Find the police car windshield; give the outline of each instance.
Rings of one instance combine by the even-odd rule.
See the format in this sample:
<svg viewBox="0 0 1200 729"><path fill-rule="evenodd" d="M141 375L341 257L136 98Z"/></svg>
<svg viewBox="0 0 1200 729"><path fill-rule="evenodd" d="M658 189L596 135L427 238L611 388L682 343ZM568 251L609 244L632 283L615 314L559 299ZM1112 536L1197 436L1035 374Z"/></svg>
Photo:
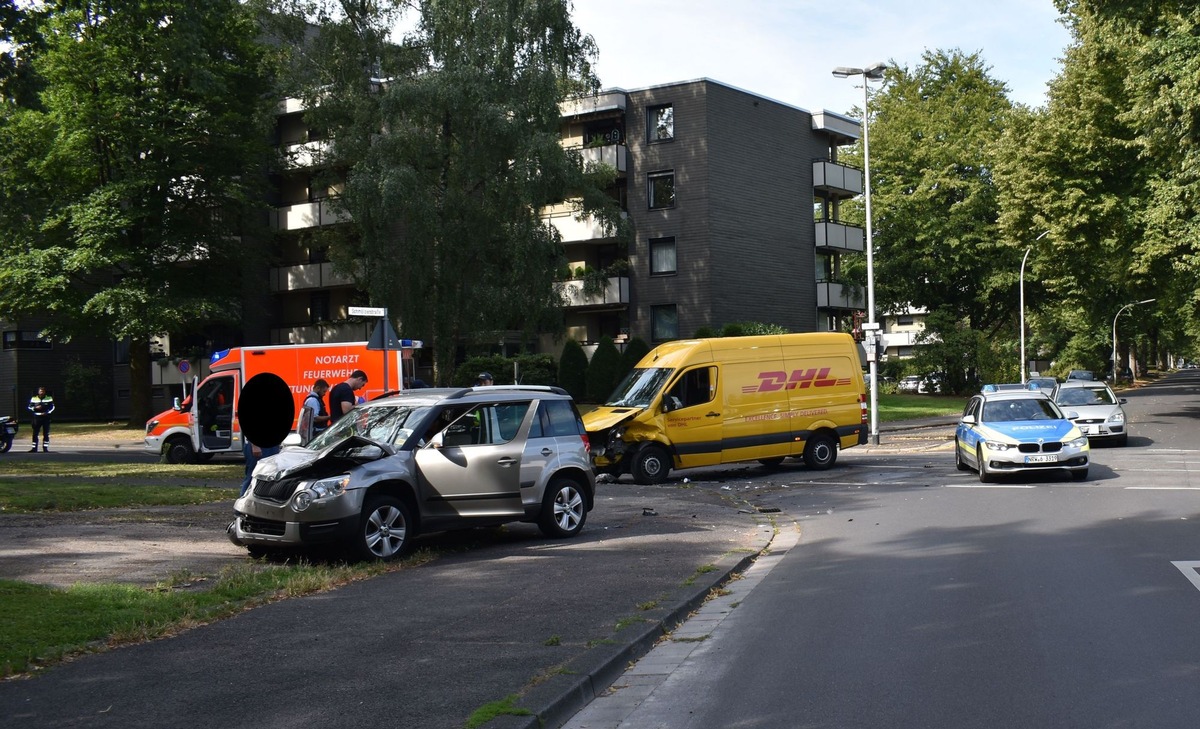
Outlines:
<svg viewBox="0 0 1200 729"><path fill-rule="evenodd" d="M359 436L376 442L391 444L399 448L412 436L414 427L424 420L429 407L416 407L389 405L377 405L366 407L357 407L341 417L329 428L311 441L306 447L311 450L319 451L350 436Z"/></svg>
<svg viewBox="0 0 1200 729"><path fill-rule="evenodd" d="M991 423L1042 420L1059 420L1064 418L1061 413L1051 401L1041 398L1021 398L990 401L985 403L983 409L983 421Z"/></svg>
<svg viewBox="0 0 1200 729"><path fill-rule="evenodd" d="M610 397L606 405L612 407L629 407L644 408L649 406L652 401L675 370L668 368L650 368L638 369L634 368L623 380Z"/></svg>

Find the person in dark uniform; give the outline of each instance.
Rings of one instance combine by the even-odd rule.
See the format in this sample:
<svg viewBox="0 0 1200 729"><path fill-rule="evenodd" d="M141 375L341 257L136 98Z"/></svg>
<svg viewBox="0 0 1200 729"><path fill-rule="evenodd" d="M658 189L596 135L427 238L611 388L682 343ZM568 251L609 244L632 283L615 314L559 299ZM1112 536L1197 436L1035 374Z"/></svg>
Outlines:
<svg viewBox="0 0 1200 729"><path fill-rule="evenodd" d="M46 392L46 388L43 386L38 388L37 392L30 400L28 408L33 415L33 426L32 445L29 452L36 452L38 448L38 440L39 432L42 432L42 452L49 452L51 414L55 408L54 398Z"/></svg>
<svg viewBox="0 0 1200 729"><path fill-rule="evenodd" d="M303 403L303 407L313 411L312 424L312 432L314 436L324 431L331 422L331 417L325 403L325 396L329 389L329 383L323 379L319 379L314 382L312 391L307 395Z"/></svg>
<svg viewBox="0 0 1200 729"><path fill-rule="evenodd" d="M368 380L366 373L361 370L354 370L347 380L334 386L330 392L329 396L330 424L337 421L341 416L349 412L358 403L354 392L361 389L367 384Z"/></svg>

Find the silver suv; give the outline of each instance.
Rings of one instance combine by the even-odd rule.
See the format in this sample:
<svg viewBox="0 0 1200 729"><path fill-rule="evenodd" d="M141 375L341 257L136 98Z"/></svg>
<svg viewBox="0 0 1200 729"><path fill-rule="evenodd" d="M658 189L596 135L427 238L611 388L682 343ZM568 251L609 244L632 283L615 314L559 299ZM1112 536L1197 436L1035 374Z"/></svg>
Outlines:
<svg viewBox="0 0 1200 729"><path fill-rule="evenodd" d="M342 543L361 559L386 562L407 552L417 534L445 529L496 525L517 521L536 522L545 535L556 538L578 535L594 502L595 482L585 430L571 397L559 387L503 386L460 389L420 389L359 405L304 447L287 447L279 455L258 462L249 491L235 502L236 518L229 528L230 540L257 555L309 545Z"/></svg>

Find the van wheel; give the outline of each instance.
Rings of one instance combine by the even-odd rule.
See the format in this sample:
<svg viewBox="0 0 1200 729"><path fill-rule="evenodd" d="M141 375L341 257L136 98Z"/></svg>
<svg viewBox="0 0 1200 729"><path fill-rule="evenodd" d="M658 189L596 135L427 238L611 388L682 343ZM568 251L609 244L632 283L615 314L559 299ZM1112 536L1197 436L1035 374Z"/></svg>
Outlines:
<svg viewBox="0 0 1200 729"><path fill-rule="evenodd" d="M830 468L836 462L837 454L837 446L832 437L825 433L815 433L807 440L803 453L803 459L807 467L816 470L822 470Z"/></svg>
<svg viewBox="0 0 1200 729"><path fill-rule="evenodd" d="M569 478L555 476L547 486L538 523L543 534L551 538L564 538L576 536L585 524L587 513L587 499L577 483Z"/></svg>
<svg viewBox="0 0 1200 729"><path fill-rule="evenodd" d="M631 467L631 471L636 483L644 485L653 485L662 483L666 478L672 465L669 454L662 446L653 445L642 448L635 456Z"/></svg>
<svg viewBox="0 0 1200 729"><path fill-rule="evenodd" d="M413 533L411 527L412 523L409 508L404 502L394 497L385 495L368 498L361 515L360 522L353 546L356 555L363 560L370 561L387 562L403 555L411 545Z"/></svg>
<svg viewBox="0 0 1200 729"><path fill-rule="evenodd" d="M194 452L191 443L188 439L180 437L175 437L168 441L163 450L163 458L167 464L184 464L193 462Z"/></svg>
<svg viewBox="0 0 1200 729"><path fill-rule="evenodd" d="M771 458L759 459L758 461L765 469L777 469L783 462L785 457L775 457Z"/></svg>

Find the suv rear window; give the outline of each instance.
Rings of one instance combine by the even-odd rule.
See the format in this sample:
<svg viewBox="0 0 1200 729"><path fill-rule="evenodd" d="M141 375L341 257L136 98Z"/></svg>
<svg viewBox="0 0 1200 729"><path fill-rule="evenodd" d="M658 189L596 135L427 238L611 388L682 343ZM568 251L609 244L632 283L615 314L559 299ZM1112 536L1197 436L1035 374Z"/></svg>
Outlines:
<svg viewBox="0 0 1200 729"><path fill-rule="evenodd" d="M533 426L530 437L547 437L580 435L583 431L582 423L571 402L566 400L542 400L539 406L538 417Z"/></svg>

